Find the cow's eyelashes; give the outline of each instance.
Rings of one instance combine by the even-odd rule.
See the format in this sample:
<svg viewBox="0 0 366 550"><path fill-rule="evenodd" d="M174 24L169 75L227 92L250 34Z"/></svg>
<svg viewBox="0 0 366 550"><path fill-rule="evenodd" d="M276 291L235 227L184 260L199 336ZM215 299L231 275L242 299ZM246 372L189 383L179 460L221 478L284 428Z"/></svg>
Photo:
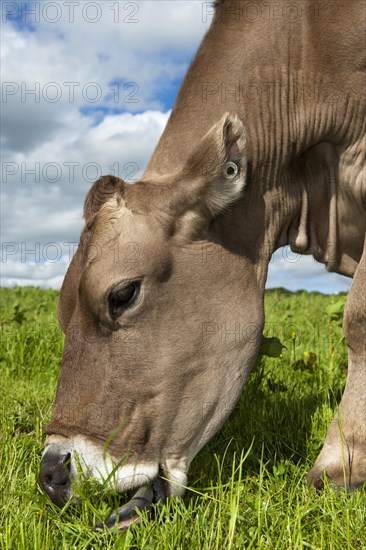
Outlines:
<svg viewBox="0 0 366 550"><path fill-rule="evenodd" d="M112 290L108 297L109 307L109 312L112 319L115 320L127 309L132 306L133 303L136 299L139 293L141 285L139 281L134 281L127 284L121 285Z"/></svg>

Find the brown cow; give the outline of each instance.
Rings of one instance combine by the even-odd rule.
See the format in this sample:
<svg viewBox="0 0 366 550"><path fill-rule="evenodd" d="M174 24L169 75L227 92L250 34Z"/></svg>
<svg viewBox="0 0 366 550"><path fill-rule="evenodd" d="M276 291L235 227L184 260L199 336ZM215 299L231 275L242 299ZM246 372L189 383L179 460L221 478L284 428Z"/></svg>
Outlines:
<svg viewBox="0 0 366 550"><path fill-rule="evenodd" d="M263 298L269 260L276 249L288 243L296 251L313 256L331 270L354 278L345 312L344 331L349 347L349 375L338 415L329 428L324 446L308 478L321 487L324 472L335 484L355 487L366 481L366 199L365 2L356 0L327 3L297 0L296 13L284 2L256 1L256 18L245 1L223 0L184 80L166 128L141 180L131 186L110 175L95 182L84 203L85 224L79 247L64 280L59 303L59 319L66 336L64 352L52 418L45 431L48 435L40 476L42 486L54 502L62 504L72 495L70 479L77 479L77 462L85 474L113 481L118 491L140 488L131 505L148 506L156 492L182 495L188 469L193 457L219 429L239 397L257 355L264 321ZM229 328L239 322L242 336L238 341L220 336L212 328L218 320ZM131 507L117 514L122 526L130 521ZM163 486L157 482L160 473L171 482Z"/></svg>

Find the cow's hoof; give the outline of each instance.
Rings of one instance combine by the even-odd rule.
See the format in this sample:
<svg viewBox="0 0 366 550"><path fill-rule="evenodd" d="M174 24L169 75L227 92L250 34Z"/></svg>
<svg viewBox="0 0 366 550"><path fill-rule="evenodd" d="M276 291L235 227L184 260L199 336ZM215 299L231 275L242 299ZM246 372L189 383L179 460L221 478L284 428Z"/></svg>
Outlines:
<svg viewBox="0 0 366 550"><path fill-rule="evenodd" d="M309 478L309 476L308 475L307 480L308 484L312 485L317 492L319 492L323 491L324 487L324 478L312 479L314 478Z"/></svg>
<svg viewBox="0 0 366 550"><path fill-rule="evenodd" d="M318 465L318 460L307 475L307 483L312 486L317 492L321 492L325 488L325 483L336 488L345 488L351 491L361 487L366 481L366 474L360 466L360 464L351 463L346 465L330 464L326 465L322 464Z"/></svg>

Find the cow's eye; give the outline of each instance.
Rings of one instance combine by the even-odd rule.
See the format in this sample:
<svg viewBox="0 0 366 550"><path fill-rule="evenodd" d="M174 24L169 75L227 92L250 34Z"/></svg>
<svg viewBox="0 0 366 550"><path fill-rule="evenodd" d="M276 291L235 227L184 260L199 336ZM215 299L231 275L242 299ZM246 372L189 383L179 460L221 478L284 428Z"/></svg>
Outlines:
<svg viewBox="0 0 366 550"><path fill-rule="evenodd" d="M239 171L239 167L238 166L235 162L230 161L226 163L225 168L225 175L227 179L232 179L236 177Z"/></svg>
<svg viewBox="0 0 366 550"><path fill-rule="evenodd" d="M131 306L137 297L141 286L139 281L135 281L130 283L121 285L112 290L110 294L108 299L109 303L109 312L112 319L117 319L125 310Z"/></svg>

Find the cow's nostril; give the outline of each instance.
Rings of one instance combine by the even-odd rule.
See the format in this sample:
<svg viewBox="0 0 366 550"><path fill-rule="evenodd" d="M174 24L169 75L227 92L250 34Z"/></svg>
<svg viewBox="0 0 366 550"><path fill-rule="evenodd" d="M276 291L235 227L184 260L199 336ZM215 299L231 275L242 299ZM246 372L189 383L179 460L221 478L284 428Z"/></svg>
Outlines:
<svg viewBox="0 0 366 550"><path fill-rule="evenodd" d="M70 465L71 457L70 453L63 455L57 455L46 453L42 459L40 476L39 477L39 482L43 490L51 499L55 504L62 505L66 503L70 495Z"/></svg>
<svg viewBox="0 0 366 550"><path fill-rule="evenodd" d="M70 473L71 455L72 454L68 453L64 456L63 462L64 466L68 473L68 474Z"/></svg>

